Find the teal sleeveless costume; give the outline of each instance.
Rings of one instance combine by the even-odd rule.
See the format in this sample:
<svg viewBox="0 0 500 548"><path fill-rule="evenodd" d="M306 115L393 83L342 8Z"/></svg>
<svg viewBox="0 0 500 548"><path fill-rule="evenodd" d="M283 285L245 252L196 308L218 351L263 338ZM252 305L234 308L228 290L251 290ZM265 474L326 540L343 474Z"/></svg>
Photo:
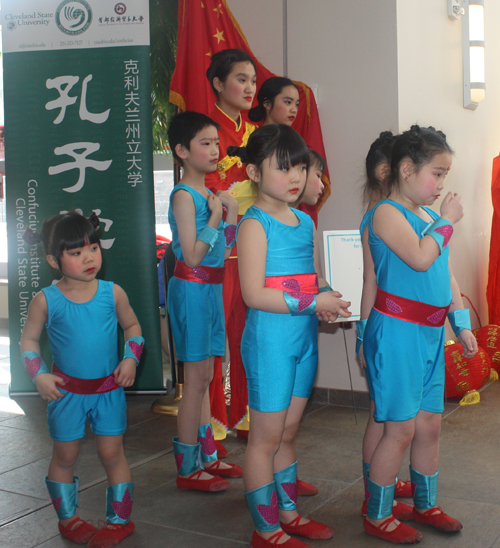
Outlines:
<svg viewBox="0 0 500 548"><path fill-rule="evenodd" d="M250 408L263 412L278 412L289 407L292 395L306 398L310 396L316 375L318 362L317 336L318 320L315 314L296 316L269 312L248 308L245 327L241 343L242 356L247 378ZM255 219L260 222L265 231L267 239L266 277L314 273L314 234L313 223L309 215L299 210L293 210L299 221L296 226L285 225L258 207L253 206L248 209L240 223L247 219Z"/></svg>
<svg viewBox="0 0 500 548"><path fill-rule="evenodd" d="M42 289L47 301L48 317L46 327L54 363L66 375L83 379L97 379L111 375L119 364L116 308L113 292L113 282L98 280L98 288L94 297L88 302L78 303L68 300L55 284ZM49 433L55 441L72 441L84 437L87 417L95 434L108 436L124 434L126 427L126 404L124 391L122 387L108 392L93 394L83 394L71 393L59 387L65 397L49 402L47 410Z"/></svg>
<svg viewBox="0 0 500 548"><path fill-rule="evenodd" d="M222 295L222 284L199 283L174 277L170 279L168 287L167 304L174 340L176 353L179 360L186 361L200 361L212 356L223 356L225 352L225 337L224 314ZM180 183L174 187L170 199L172 204L172 198L177 191L182 190L186 191L192 196L196 211L196 220L197 236L205 228L211 216L207 199L197 191L184 184ZM224 267L225 238L223 228L222 219L218 227L219 237L212 250L207 253L201 262L199 266L218 267ZM183 257L175 217L170 204L168 218L172 233L172 248L177 260L184 261Z"/></svg>
<svg viewBox="0 0 500 548"><path fill-rule="evenodd" d="M444 327L422 325L399 319L382 313L373 308L367 322L364 335L363 352L367 364L370 395L375 404L375 421L404 421L415 417L420 410L438 413L443 412L445 370L444 363ZM447 246L426 272L415 271L390 250L387 246L373 231L373 216L377 207L384 203L390 204L402 213L420 238L429 223L401 205L391 200L383 200L365 214L360 229L361 235L368 224L370 249L374 263L378 287L389 294L439 307L447 307L451 301L450 279ZM439 217L434 211L424 208L434 221Z"/></svg>

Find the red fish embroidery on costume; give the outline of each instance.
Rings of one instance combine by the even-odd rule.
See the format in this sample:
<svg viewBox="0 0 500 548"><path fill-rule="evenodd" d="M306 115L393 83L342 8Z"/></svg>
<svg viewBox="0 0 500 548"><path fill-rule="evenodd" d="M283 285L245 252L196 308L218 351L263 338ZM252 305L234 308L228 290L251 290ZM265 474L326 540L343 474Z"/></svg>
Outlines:
<svg viewBox="0 0 500 548"><path fill-rule="evenodd" d="M126 520L130 518L132 507L133 502L130 495L129 489L127 488L123 496L122 501L110 501L111 506L119 518Z"/></svg>
<svg viewBox="0 0 500 548"><path fill-rule="evenodd" d="M209 274L203 267L199 266L191 270L193 274L193 275L198 278L202 280L209 280Z"/></svg>
<svg viewBox="0 0 500 548"><path fill-rule="evenodd" d="M442 309L437 311L428 317L427 320L432 323L437 324L441 321L446 312L446 309Z"/></svg>
<svg viewBox="0 0 500 548"><path fill-rule="evenodd" d="M208 427L206 431L205 437L198 437L197 440L200 443L202 452L206 455L212 455L216 450L216 446L215 441L211 427Z"/></svg>
<svg viewBox="0 0 500 548"><path fill-rule="evenodd" d="M443 244L443 249L447 245L453 233L453 226L451 225L445 225L435 229L435 231L442 235L444 239Z"/></svg>
<svg viewBox="0 0 500 548"><path fill-rule="evenodd" d="M394 313L401 313L403 310L394 300L387 298L386 299L386 305L389 310Z"/></svg>
<svg viewBox="0 0 500 548"><path fill-rule="evenodd" d="M105 392L111 389L115 386L115 380L114 376L111 376L107 378L107 379L96 391L97 393L104 392ZM134 353L135 356L135 352L132 350Z"/></svg>
<svg viewBox="0 0 500 548"><path fill-rule="evenodd" d="M224 229L224 233L226 241L226 246L227 246L232 243L232 242L235 238L236 232L236 225L230 224Z"/></svg>
<svg viewBox="0 0 500 548"><path fill-rule="evenodd" d="M291 483L282 483L281 486L290 499L295 503L297 502L297 484L298 483L295 482Z"/></svg>
<svg viewBox="0 0 500 548"><path fill-rule="evenodd" d="M62 498L63 497L52 498L51 496L51 500L56 511L57 513L59 510L60 506Z"/></svg>
<svg viewBox="0 0 500 548"><path fill-rule="evenodd" d="M41 357L36 357L32 359L28 358L29 357L24 357L24 360L25 368L29 375L32 380L38 373L40 369L42 360Z"/></svg>
<svg viewBox="0 0 500 548"><path fill-rule="evenodd" d="M140 361L144 345L144 343L139 344L133 341L128 341L129 346L137 361Z"/></svg>
<svg viewBox="0 0 500 548"><path fill-rule="evenodd" d="M267 523L272 524L277 524L279 521L279 517L278 502L276 493L273 489L270 505L261 505L257 504L256 507L258 511L262 517Z"/></svg>
<svg viewBox="0 0 500 548"><path fill-rule="evenodd" d="M175 457L176 464L177 466L177 470L179 471L182 465L184 456L183 454L176 454Z"/></svg>
<svg viewBox="0 0 500 548"><path fill-rule="evenodd" d="M316 295L308 293L303 293L300 291L301 287L300 283L295 278L291 278L284 281L282 285L291 291L290 295L295 298L299 301L298 307L298 311L301 312L310 306L313 301Z"/></svg>

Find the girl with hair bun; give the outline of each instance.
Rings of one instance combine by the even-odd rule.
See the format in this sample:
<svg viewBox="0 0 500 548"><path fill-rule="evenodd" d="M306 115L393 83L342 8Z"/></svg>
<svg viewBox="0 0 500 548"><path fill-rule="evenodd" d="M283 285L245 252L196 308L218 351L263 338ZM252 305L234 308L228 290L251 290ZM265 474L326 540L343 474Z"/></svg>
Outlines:
<svg viewBox="0 0 500 548"><path fill-rule="evenodd" d="M448 258L448 244L453 232L453 225L463 217L463 208L459 194L448 192L441 203L440 216L428 208L438 200L444 188L444 181L452 162L452 152L444 134L431 128L413 127L393 140L390 173L386 182L387 198L379 202L365 214L360 229L363 239L364 272L376 271L376 279L365 279L365 284L372 284L372 289L363 289L362 316L366 317L357 323L360 354L366 363L370 395L374 403L374 420L383 424L383 435L373 451L369 468L366 473L367 516L364 521L365 532L393 543L412 544L423 539L420 532L394 518L393 507L397 476L405 450L410 446L410 473L414 503L412 517L416 522L429 525L448 533L460 531L462 524L442 511L437 505L439 438L444 397L444 324L447 315L453 329L463 345L465 357L473 357L477 351L477 343L470 329L469 312L464 307L458 285L450 269Z"/></svg>
<svg viewBox="0 0 500 548"><path fill-rule="evenodd" d="M251 121L256 123L263 122L262 126L273 123L279 123L291 126L296 118L299 105L299 90L292 80L285 77L274 76L267 79L262 85L257 95L258 105L249 111L248 116Z"/></svg>

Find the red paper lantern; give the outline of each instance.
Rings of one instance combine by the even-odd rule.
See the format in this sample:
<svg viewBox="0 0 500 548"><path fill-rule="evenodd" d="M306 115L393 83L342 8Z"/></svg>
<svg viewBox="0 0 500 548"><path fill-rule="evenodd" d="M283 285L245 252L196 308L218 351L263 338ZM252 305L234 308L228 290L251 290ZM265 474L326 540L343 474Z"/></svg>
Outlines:
<svg viewBox="0 0 500 548"><path fill-rule="evenodd" d="M490 378L491 368L490 359L488 355L482 348L478 348L477 354L472 358L465 358L462 356L463 352L463 345L454 341L448 341L445 345L445 376L446 396L451 398L456 397L461 397L467 392L473 390L477 390L486 384Z"/></svg>
<svg viewBox="0 0 500 548"><path fill-rule="evenodd" d="M478 345L484 349L490 358L492 368L495 369L500 375L500 327L496 325L486 325L486 326L473 330L473 333L477 339Z"/></svg>

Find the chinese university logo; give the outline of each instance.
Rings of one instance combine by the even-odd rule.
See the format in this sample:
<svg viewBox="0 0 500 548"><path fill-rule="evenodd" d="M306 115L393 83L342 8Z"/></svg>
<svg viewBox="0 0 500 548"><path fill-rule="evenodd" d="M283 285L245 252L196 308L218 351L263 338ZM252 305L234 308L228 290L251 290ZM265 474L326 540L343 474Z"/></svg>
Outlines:
<svg viewBox="0 0 500 548"><path fill-rule="evenodd" d="M86 31L92 21L92 11L88 3L84 0L65 0L60 3L56 11L56 23L58 28L64 33L70 35L79 35Z"/></svg>
<svg viewBox="0 0 500 548"><path fill-rule="evenodd" d="M117 15L121 15L120 16L125 14L126 10L127 9L125 4L120 2L115 5L114 10Z"/></svg>

